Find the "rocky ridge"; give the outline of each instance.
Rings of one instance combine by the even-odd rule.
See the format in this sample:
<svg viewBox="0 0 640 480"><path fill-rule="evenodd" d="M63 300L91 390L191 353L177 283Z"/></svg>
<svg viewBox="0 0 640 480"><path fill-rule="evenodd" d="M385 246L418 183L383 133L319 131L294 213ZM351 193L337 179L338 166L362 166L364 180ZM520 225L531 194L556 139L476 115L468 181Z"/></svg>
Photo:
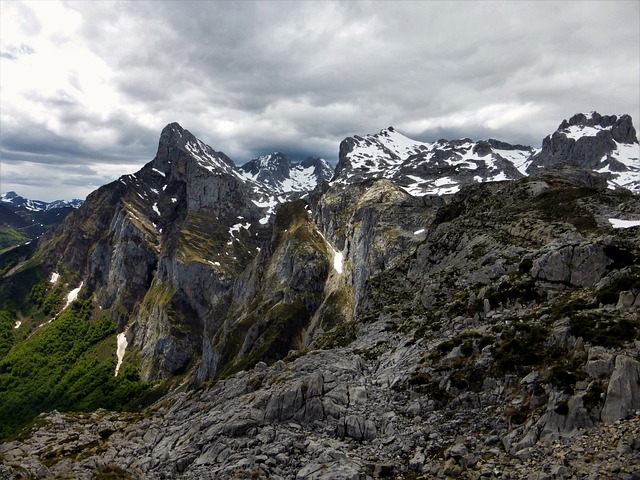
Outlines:
<svg viewBox="0 0 640 480"><path fill-rule="evenodd" d="M636 192L640 190L638 179L640 172L638 165L640 154L636 132L630 116L601 115L594 111L589 114L577 114L561 123L556 132L543 139L542 149L531 158L526 171L530 174L554 166L572 164L604 174L607 178L611 187L621 186Z"/></svg>
<svg viewBox="0 0 640 480"><path fill-rule="evenodd" d="M163 131L156 158L141 170L93 193L63 227L39 244L45 268L61 276L115 320L128 343L122 366L138 366L147 379L162 382L176 378L172 392L140 413L43 414L22 436L1 446L5 477L93 478L98 475L118 475L122 478L422 478L462 476L468 478L594 478L587 465L602 478L634 478L638 457L639 364L640 228L614 228L622 220L640 220L640 198L623 189L607 189L607 177L576 167L548 170L517 180L464 185L453 197L411 195L392 178L322 184L305 198L283 204L273 218L254 183L245 181L228 159L172 123ZM616 446L606 443L607 434L616 438Z"/></svg>
<svg viewBox="0 0 640 480"><path fill-rule="evenodd" d="M622 186L635 192L640 191L640 148L630 115L601 115L596 112L586 114L577 114L561 123L556 132L544 138L541 149L520 145L513 145L493 139L475 142L465 139L449 141L441 140L431 143L419 142L406 137L391 127L373 135L349 137L341 143L338 163L334 180L343 184L373 178L389 178L413 195L447 195L459 191L461 186L471 183L517 179L553 167L569 164L596 171L605 175L611 188Z"/></svg>
<svg viewBox="0 0 640 480"><path fill-rule="evenodd" d="M332 186L309 211L294 209L280 226L282 235L298 222L311 228L334 206L355 196L355 209L345 212L347 229L323 228L327 242L348 259L371 265L367 279L360 283L348 268L327 275L324 285L333 292L351 277L359 304L301 349L270 365L264 362L188 392L174 392L140 414L97 412L91 416L55 413L42 416L24 439L2 446L6 475L91 478L98 472L114 472L125 478L446 478L635 478L640 457L638 377L640 373L638 330L638 228L613 229L608 219L616 212L639 216L639 197L606 189L605 180L590 173L577 179L571 170L513 182L488 183L464 188L450 203L436 208L416 201L385 180L350 187ZM418 237L402 253L372 248L384 231L389 238ZM368 245L356 240L359 228L371 228ZM419 233L417 219L423 220L424 232ZM380 257L388 268L370 261ZM405 214L399 222L401 208L417 215ZM563 206L552 213L548 204ZM373 215L368 227L362 220Z"/></svg>

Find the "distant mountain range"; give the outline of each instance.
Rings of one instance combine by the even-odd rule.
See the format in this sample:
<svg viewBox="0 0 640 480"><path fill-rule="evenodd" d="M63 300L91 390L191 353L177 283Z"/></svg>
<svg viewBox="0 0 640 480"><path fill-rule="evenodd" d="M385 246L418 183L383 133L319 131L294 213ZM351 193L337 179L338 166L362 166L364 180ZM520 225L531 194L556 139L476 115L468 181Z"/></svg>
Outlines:
<svg viewBox="0 0 640 480"><path fill-rule="evenodd" d="M640 148L631 116L602 115L592 112L577 114L561 123L556 131L545 138L540 149L522 145L513 145L494 139L475 141L468 139L444 140L428 143L412 140L390 127L376 134L348 137L339 146L339 160L335 169L324 159L310 157L299 163L292 162L285 153L275 152L255 158L239 167L222 152L217 152L176 123L168 124L161 134L160 145L173 144L195 158L199 165L211 171L223 171L236 177L255 194L254 204L267 208L263 221L273 216L277 205L307 195L323 182L345 185L366 180L387 178L413 196L444 196L454 194L464 185L490 181L513 180L562 165L574 165L603 174L610 188L623 187L635 193L640 193ZM83 204L83 200L45 202L23 198L14 192L6 192L0 196L0 249L34 238L63 220L66 215ZM124 183L136 176L128 175L119 180ZM151 169L161 175L161 170L155 167ZM144 193L154 195L153 191Z"/></svg>
<svg viewBox="0 0 640 480"><path fill-rule="evenodd" d="M601 115L596 112L577 114L561 123L555 133L546 136L540 149L518 144L513 145L496 139L473 141L469 139L443 140L427 143L408 138L391 127L381 130L378 134L356 135L342 141L339 148L339 161L334 169L325 159L310 157L299 163L292 162L285 153L275 152L258 157L238 167L224 153L216 152L176 123L170 124L163 130L162 137L177 135L183 146L209 168L220 168L241 178L264 196L282 202L310 192L323 180L346 184L368 179L383 178L392 179L395 183L413 195L445 195L455 193L464 184L517 179L554 166L570 164L593 170L606 176L610 188L623 187L640 194L640 148L631 116ZM0 203L31 211L46 211L57 208L82 206L83 200L45 202L23 198L14 192L0 194Z"/></svg>
<svg viewBox="0 0 640 480"><path fill-rule="evenodd" d="M640 148L630 115L606 116L593 112L589 114L578 114L562 122L557 131L545 138L541 149L520 145L513 145L493 139L475 142L467 139L449 141L441 140L431 143L419 142L406 137L390 127L374 135L356 136L345 139L340 146L340 153L334 181L341 183L350 183L364 179L381 178L390 179L413 195L440 195L456 193L463 185L488 181L513 180L527 176L539 171L561 165L574 165L601 173L605 176L610 187L623 187L640 194Z"/></svg>
<svg viewBox="0 0 640 480"><path fill-rule="evenodd" d="M27 199L18 195L14 191L0 194L0 250L32 240L38 237L50 228L61 223L67 215L83 204L83 200L76 199L71 201L58 200L51 202Z"/></svg>
<svg viewBox="0 0 640 480"><path fill-rule="evenodd" d="M24 209L33 212L40 212L69 207L74 208L79 208L85 201L77 198L70 201L60 200L56 200L52 202L43 202L45 201L27 199L17 194L16 192L12 191L0 194L0 203L16 208Z"/></svg>

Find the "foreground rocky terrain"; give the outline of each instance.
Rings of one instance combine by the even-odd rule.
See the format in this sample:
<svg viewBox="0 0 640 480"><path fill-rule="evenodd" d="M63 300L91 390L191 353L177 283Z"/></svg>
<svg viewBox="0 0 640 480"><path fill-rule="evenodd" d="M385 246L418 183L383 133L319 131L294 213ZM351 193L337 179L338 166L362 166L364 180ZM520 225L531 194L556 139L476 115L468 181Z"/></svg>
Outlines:
<svg viewBox="0 0 640 480"><path fill-rule="evenodd" d="M183 479L268 478L303 479L426 478L640 478L640 197L623 188L613 188L611 177L571 162L542 167L549 159L536 163L537 173L510 180L465 184L452 196L412 196L401 181L383 176L319 183L313 191L277 206L266 201L270 188L236 171L229 160L173 124L164 129L156 159L137 174L100 189L60 229L43 240L25 264L52 285L38 288L75 292L48 328L23 315L16 331L25 333L24 346L71 316L90 323L96 342L86 348L83 370L73 367L58 380L78 392L102 371L122 370L130 396L122 411L87 410L85 397L40 415L0 445L2 478L86 478ZM10 352L0 363L0 386L7 391L29 373ZM630 133L608 116L591 129L628 140ZM19 265L5 275L3 286L10 283L21 271ZM574 136L572 119L559 141ZM103 394L115 396L122 383Z"/></svg>
<svg viewBox="0 0 640 480"><path fill-rule="evenodd" d="M614 230L607 219L615 211L631 216L640 215L640 199L633 195L608 191L590 173L575 179L573 170L522 181L480 185L458 195L451 203L438 209L425 234L406 233L420 238L399 256L380 254L392 266L382 271L372 262L368 280L358 287L359 309L344 322L316 337L310 346L270 365L263 362L225 378L199 384L198 388L168 395L141 413L42 414L25 437L2 446L6 476L92 478L99 472L126 478L406 478L410 477L515 478L636 478L640 452L640 374L638 330L638 227ZM385 208L395 204L411 209L410 199L384 179L367 187L374 198L394 198ZM557 206L566 201L574 214L566 218L556 217L554 228L542 220L549 212L531 207L549 195ZM378 226L397 223L397 211L374 209ZM309 215L321 218L322 205ZM345 266L353 258L346 248ZM361 228L351 217L350 228Z"/></svg>
<svg viewBox="0 0 640 480"><path fill-rule="evenodd" d="M640 455L640 419L637 413L626 420L611 424L578 428L569 435L547 434L535 442L521 441L515 452L510 444L521 430L504 411L514 406L513 392L524 387L520 384L504 385L500 381L488 395L494 396L489 405L474 404L465 398L443 409L431 410L426 397L413 391L395 392L389 389L388 367L402 362L399 355L414 356L410 348L399 348L395 357L370 362L346 349L311 353L291 363L278 363L271 369L260 363L255 370L202 390L171 396L142 414L120 415L102 411L84 415L52 413L42 415L28 440L3 445L4 478L95 478L100 474L120 478L305 478L325 479L378 478L637 478Z"/></svg>

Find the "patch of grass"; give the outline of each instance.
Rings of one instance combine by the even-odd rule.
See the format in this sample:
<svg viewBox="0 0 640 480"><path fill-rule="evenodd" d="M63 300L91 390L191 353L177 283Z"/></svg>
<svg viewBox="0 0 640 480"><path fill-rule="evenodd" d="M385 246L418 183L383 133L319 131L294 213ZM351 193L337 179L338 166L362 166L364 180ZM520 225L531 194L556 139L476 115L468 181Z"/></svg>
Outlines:
<svg viewBox="0 0 640 480"><path fill-rule="evenodd" d="M423 372L415 372L410 378L408 384L416 391L425 395L429 398L435 400L435 408L442 408L451 401L451 395L444 389L439 386L439 381L433 381L432 377L428 374Z"/></svg>
<svg viewBox="0 0 640 480"><path fill-rule="evenodd" d="M570 320L570 327L569 332L576 337L581 337L586 341L595 345L599 345L607 347L618 347L639 337L640 321L620 318L613 315L600 313L596 314L585 313L585 314L573 316Z"/></svg>
<svg viewBox="0 0 640 480"><path fill-rule="evenodd" d="M577 382L585 379L588 375L581 369L582 365L576 365L566 361L561 361L549 369L549 382L560 389L565 393L571 395L574 393L575 385Z"/></svg>
<svg viewBox="0 0 640 480"><path fill-rule="evenodd" d="M562 188L552 188L542 193L533 199L533 207L537 209L542 219L550 222L555 221L560 221L571 224L579 231L586 232L597 230L597 224L593 215L580 205L580 200L586 197L590 197L598 194L599 190L593 188L583 187L566 187Z"/></svg>
<svg viewBox="0 0 640 480"><path fill-rule="evenodd" d="M92 478L92 480L134 480L138 478L129 473L124 469L120 467L112 465L107 465L101 467L97 469Z"/></svg>
<svg viewBox="0 0 640 480"><path fill-rule="evenodd" d="M465 367L457 369L449 376L452 386L460 390L470 390L476 392L480 392L487 372L484 370L476 368L472 366L465 366Z"/></svg>
<svg viewBox="0 0 640 480"><path fill-rule="evenodd" d="M319 343L319 348L326 349L345 347L354 341L356 337L355 326L353 322L345 322L340 324L331 331L326 333Z"/></svg>
<svg viewBox="0 0 640 480"><path fill-rule="evenodd" d="M595 308L595 305L590 304L587 300L581 298L572 300L566 302L560 301L556 302L552 307L549 313L551 319L556 320L562 318L573 316L579 312Z"/></svg>
<svg viewBox="0 0 640 480"><path fill-rule="evenodd" d="M464 332L448 340L446 340L437 345L435 349L428 354L428 359L437 360L447 355L456 347L461 346L461 353L465 356L471 356L475 350L477 341L481 336L477 331L469 331L468 332Z"/></svg>
<svg viewBox="0 0 640 480"><path fill-rule="evenodd" d="M18 245L29 240L29 237L18 231L12 228L6 227L0 227L0 250L13 246Z"/></svg>
<svg viewBox="0 0 640 480"><path fill-rule="evenodd" d="M610 304L617 304L619 297L619 293L622 291L628 291L633 289L640 290L640 274L634 272L628 275L626 275L618 279L611 284L601 289L597 295L598 302L599 302L605 305Z"/></svg>
<svg viewBox="0 0 640 480"><path fill-rule="evenodd" d="M536 289L536 285L534 279L529 279L524 281L515 283L508 283L506 282L498 286L498 288L487 293L485 297L489 302L492 308L497 308L501 306L506 307L507 305L516 301L525 302L529 302L539 300L540 296Z"/></svg>
<svg viewBox="0 0 640 480"><path fill-rule="evenodd" d="M494 357L496 360L495 368L499 373L516 372L522 374L530 371L532 367L554 360L561 355L553 349L545 348L545 342L548 336L548 330L542 327L521 322L516 322L508 329L503 330L501 342L494 351Z"/></svg>

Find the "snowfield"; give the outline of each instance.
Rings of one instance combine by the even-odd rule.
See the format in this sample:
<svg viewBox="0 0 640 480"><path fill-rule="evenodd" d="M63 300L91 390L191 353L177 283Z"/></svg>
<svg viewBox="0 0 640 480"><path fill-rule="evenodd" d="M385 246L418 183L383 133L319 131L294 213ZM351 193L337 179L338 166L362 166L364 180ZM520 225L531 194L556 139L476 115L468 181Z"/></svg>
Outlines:
<svg viewBox="0 0 640 480"><path fill-rule="evenodd" d="M628 228L640 226L640 220L626 220L611 218L609 218L609 222L612 224L613 228Z"/></svg>

